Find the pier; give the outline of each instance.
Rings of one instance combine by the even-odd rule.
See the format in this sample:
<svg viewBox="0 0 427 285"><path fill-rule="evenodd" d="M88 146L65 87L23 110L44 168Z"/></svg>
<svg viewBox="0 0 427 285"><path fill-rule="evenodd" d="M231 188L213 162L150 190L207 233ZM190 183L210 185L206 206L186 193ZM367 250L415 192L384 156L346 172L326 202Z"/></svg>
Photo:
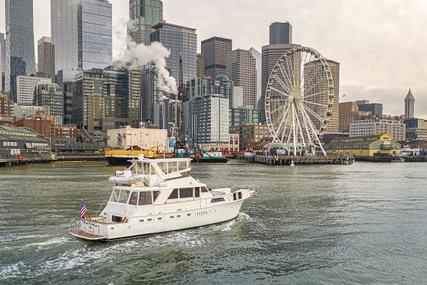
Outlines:
<svg viewBox="0 0 427 285"><path fill-rule="evenodd" d="M288 166L292 164L292 162L296 165L346 165L353 164L355 160L353 156L336 155L332 156L304 156L300 157L290 156L274 156L258 155L253 156L240 156L236 158L240 161L244 161L248 163L253 163L269 165L286 165Z"/></svg>

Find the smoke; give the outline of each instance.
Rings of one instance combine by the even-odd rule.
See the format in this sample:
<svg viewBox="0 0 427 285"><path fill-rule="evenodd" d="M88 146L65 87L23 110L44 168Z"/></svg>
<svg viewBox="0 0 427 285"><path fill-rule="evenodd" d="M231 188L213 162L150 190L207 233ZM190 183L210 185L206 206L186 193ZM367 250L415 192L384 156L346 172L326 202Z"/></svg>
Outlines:
<svg viewBox="0 0 427 285"><path fill-rule="evenodd" d="M170 55L170 51L159 42L153 42L151 45L147 46L143 44L136 44L128 35L127 40L127 48L120 57L118 61L115 62L115 66L131 69L140 69L153 68L157 73L158 77L157 84L159 89L167 93L177 93L177 88L176 79L172 77L166 67L166 60ZM133 21L130 21L127 26L129 32L135 31L137 23Z"/></svg>

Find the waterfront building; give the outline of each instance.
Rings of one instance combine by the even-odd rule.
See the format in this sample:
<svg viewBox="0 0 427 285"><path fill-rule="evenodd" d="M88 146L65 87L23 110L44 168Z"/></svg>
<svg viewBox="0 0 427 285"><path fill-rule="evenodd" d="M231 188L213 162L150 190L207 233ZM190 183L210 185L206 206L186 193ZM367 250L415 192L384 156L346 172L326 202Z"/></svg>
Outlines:
<svg viewBox="0 0 427 285"><path fill-rule="evenodd" d="M150 43L150 34L153 30L153 26L159 22L163 21L163 5L162 1L158 0L129 0L129 17L131 21L131 26L129 27L128 32L131 38L135 43L149 45Z"/></svg>
<svg viewBox="0 0 427 285"><path fill-rule="evenodd" d="M193 145L210 144L220 144L229 143L229 99L217 94L213 94L209 95L205 95L194 99L192 111L190 115L191 117L189 127L191 129L190 134L191 141Z"/></svg>
<svg viewBox="0 0 427 285"><path fill-rule="evenodd" d="M358 111L366 112L370 112L371 115L376 116L382 116L383 114L383 105L380 103L368 103L370 102L365 100L363 101L356 101L358 109Z"/></svg>
<svg viewBox="0 0 427 285"><path fill-rule="evenodd" d="M253 124L249 124L241 125L239 129L240 145L240 147L246 149L253 148L257 146L268 139L270 135L268 128L269 127L265 124L260 123L256 124L255 123Z"/></svg>
<svg viewBox="0 0 427 285"><path fill-rule="evenodd" d="M205 77L205 60L203 55L202 54L198 54L197 57L197 77Z"/></svg>
<svg viewBox="0 0 427 285"><path fill-rule="evenodd" d="M232 51L232 40L230 39L219 37L212 37L201 42L201 52L204 58L205 70L205 75L213 79L220 75L226 75L227 58L228 54Z"/></svg>
<svg viewBox="0 0 427 285"><path fill-rule="evenodd" d="M37 76L42 77L46 77L55 80L55 64L54 60L55 60L54 48L50 37L43 37L38 40L38 69Z"/></svg>
<svg viewBox="0 0 427 285"><path fill-rule="evenodd" d="M64 98L62 88L58 84L54 83L41 83L36 86L34 94L34 106L43 106L47 108L49 115L56 117L56 121L62 124L64 115Z"/></svg>
<svg viewBox="0 0 427 285"><path fill-rule="evenodd" d="M42 113L37 113L37 114L30 117L18 118L17 117L14 123L16 126L21 127L29 128L36 131L38 133L42 134L43 136L47 138L51 138L53 136L54 132L53 133L55 123L57 123L55 117Z"/></svg>
<svg viewBox="0 0 427 285"><path fill-rule="evenodd" d="M13 115L13 109L14 105L12 101L9 100L5 94L0 91L0 117L12 117Z"/></svg>
<svg viewBox="0 0 427 285"><path fill-rule="evenodd" d="M43 160L41 159L51 160L51 149L49 140L32 129L28 128L19 127L11 125L2 125L0 127L0 159L9 160Z"/></svg>
<svg viewBox="0 0 427 285"><path fill-rule="evenodd" d="M6 29L5 70L5 90L11 100L16 102L17 91L16 88L16 78L21 75L28 75L35 74L36 70L35 65L34 39L33 22L33 0L5 0Z"/></svg>
<svg viewBox="0 0 427 285"><path fill-rule="evenodd" d="M376 136L384 134L390 135L393 140L400 141L405 141L406 137L406 128L400 117L371 117L373 118L362 120L356 120L350 124L349 129L349 138L355 137Z"/></svg>
<svg viewBox="0 0 427 285"><path fill-rule="evenodd" d="M258 122L258 110L250 106L239 106L241 107L232 108L230 111L230 128L234 129L240 127L241 125L248 124L257 124Z"/></svg>
<svg viewBox="0 0 427 285"><path fill-rule="evenodd" d="M130 126L125 126L127 127L116 129L111 129L107 131L107 147L115 149L127 149L131 148L152 149L164 150L167 141L168 135L166 129L146 128L133 128Z"/></svg>
<svg viewBox="0 0 427 285"><path fill-rule="evenodd" d="M235 86L239 86L243 87L243 105L248 106L256 107L256 62L250 51L241 49L237 49L228 53L227 62L227 76L233 81Z"/></svg>
<svg viewBox="0 0 427 285"><path fill-rule="evenodd" d="M52 82L51 79L47 78L30 76L18 76L16 80L16 92L17 90L16 102L20 105L33 105L34 101L34 92L37 85L41 83L45 83L47 84Z"/></svg>
<svg viewBox="0 0 427 285"><path fill-rule="evenodd" d="M55 71L79 69L87 70L93 68L104 68L112 65L112 5L106 0L51 0L51 21L52 39L55 50Z"/></svg>
<svg viewBox="0 0 427 285"><path fill-rule="evenodd" d="M406 131L406 138L412 141L427 141L427 120L423 119L415 118L405 119Z"/></svg>
<svg viewBox="0 0 427 285"><path fill-rule="evenodd" d="M184 83L196 77L197 71L197 37L196 30L192 28L186 27L164 22L161 22L152 27L154 30L151 34L151 42L160 42L171 52L170 56L166 59L167 67L170 71L171 75L175 78L178 83Z"/></svg>
<svg viewBox="0 0 427 285"><path fill-rule="evenodd" d="M15 103L14 102L13 109L13 116L17 118L25 118L34 116L38 114L44 114L48 115L48 111L47 107L43 106L31 106L19 105Z"/></svg>
<svg viewBox="0 0 427 285"><path fill-rule="evenodd" d="M292 44L292 25L288 22L275 22L270 25L269 30L269 42L271 45L282 44Z"/></svg>
<svg viewBox="0 0 427 285"><path fill-rule="evenodd" d="M260 100L262 96L262 54L254 48L253 47L249 49L256 63L256 107L259 108L260 106Z"/></svg>
<svg viewBox="0 0 427 285"><path fill-rule="evenodd" d="M381 135L365 136L360 137L348 138L340 140L334 141L325 146L325 148L329 154L336 155L352 155L358 157L373 157L376 155L396 155L400 154L401 146L398 142L393 139L390 135L386 134Z"/></svg>
<svg viewBox="0 0 427 285"><path fill-rule="evenodd" d="M415 100L413 95L411 91L411 89L409 89L409 91L404 101L405 101L405 119L409 119L414 118L414 110Z"/></svg>
<svg viewBox="0 0 427 285"><path fill-rule="evenodd" d="M2 33L0 33L0 91L4 91L5 89L4 85L5 79L4 81L5 59L5 41L4 34Z"/></svg>

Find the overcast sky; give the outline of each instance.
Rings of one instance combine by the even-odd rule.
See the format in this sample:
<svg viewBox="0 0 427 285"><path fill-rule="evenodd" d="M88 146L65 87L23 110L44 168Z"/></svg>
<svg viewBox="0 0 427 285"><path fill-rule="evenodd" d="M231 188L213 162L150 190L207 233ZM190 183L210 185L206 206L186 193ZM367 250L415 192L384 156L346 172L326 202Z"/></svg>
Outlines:
<svg viewBox="0 0 427 285"><path fill-rule="evenodd" d="M416 100L416 116L427 117L427 0L267 0L261 1L247 0L164 0L164 17L166 21L196 28L199 41L215 35L233 39L233 48L255 48L261 51L261 46L268 43L268 26L273 21L289 21L293 27L293 42L317 49L324 56L341 63L341 101L360 99L367 99L384 104L385 112L391 114L403 114L403 99L411 87ZM125 31L125 24L128 18L128 0L109 0L113 3L114 49L114 57L118 57L124 47L123 38ZM50 35L50 0L34 0L35 42L42 36ZM0 0L0 31L4 32L4 0Z"/></svg>

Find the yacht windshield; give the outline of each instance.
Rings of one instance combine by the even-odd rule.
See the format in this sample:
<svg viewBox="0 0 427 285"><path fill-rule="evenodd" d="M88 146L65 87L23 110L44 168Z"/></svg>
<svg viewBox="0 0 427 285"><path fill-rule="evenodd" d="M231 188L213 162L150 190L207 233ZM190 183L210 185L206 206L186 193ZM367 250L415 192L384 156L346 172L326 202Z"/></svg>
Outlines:
<svg viewBox="0 0 427 285"><path fill-rule="evenodd" d="M122 203L126 204L129 197L130 191L125 190L121 190L119 198L119 201L117 202Z"/></svg>

